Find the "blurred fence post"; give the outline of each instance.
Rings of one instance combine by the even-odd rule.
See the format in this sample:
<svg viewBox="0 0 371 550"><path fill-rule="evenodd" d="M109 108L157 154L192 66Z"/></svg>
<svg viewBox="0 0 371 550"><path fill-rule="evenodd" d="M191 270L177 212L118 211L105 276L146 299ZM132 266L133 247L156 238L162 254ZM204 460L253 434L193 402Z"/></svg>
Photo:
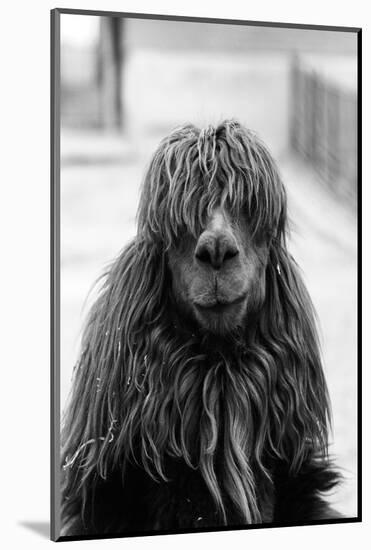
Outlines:
<svg viewBox="0 0 371 550"><path fill-rule="evenodd" d="M301 147L300 146L301 138L300 134L301 126L298 122L302 115L302 99L303 95L300 89L301 85L301 76L299 68L299 64L297 55L293 55L291 67L291 107L290 130L290 140L291 146L294 151L299 151Z"/></svg>
<svg viewBox="0 0 371 550"><path fill-rule="evenodd" d="M122 87L124 54L123 49L123 38L124 26L123 19L119 17L100 17L100 33L98 49L98 83L100 95L100 111L101 125L107 129L114 129L118 130L122 129L124 122Z"/></svg>

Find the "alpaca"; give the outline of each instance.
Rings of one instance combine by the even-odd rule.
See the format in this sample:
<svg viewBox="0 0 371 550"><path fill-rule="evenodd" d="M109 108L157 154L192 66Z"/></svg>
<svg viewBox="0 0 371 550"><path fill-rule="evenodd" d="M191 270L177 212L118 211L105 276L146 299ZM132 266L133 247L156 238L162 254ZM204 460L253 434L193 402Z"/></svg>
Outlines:
<svg viewBox="0 0 371 550"><path fill-rule="evenodd" d="M257 524L294 524L338 517L322 495L337 484L339 477L328 456L328 435L330 423L329 397L322 367L313 307L298 267L287 248L287 202L285 189L275 163L265 144L252 132L233 119L202 130L188 124L171 132L160 144L151 161L144 180L139 207L136 237L121 253L106 273L100 295L89 313L82 339L82 352L75 371L72 393L62 427L62 535L70 536L167 532Z"/></svg>

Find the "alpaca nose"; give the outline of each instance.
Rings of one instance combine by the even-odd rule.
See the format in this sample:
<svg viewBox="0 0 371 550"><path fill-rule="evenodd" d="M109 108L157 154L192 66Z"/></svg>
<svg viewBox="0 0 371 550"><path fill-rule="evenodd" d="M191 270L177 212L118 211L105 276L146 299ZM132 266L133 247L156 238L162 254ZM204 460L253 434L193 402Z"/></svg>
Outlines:
<svg viewBox="0 0 371 550"><path fill-rule="evenodd" d="M237 256L239 252L235 241L232 235L226 234L217 234L207 231L200 236L196 247L195 254L196 259L203 264L211 266L213 269L218 270L229 260Z"/></svg>

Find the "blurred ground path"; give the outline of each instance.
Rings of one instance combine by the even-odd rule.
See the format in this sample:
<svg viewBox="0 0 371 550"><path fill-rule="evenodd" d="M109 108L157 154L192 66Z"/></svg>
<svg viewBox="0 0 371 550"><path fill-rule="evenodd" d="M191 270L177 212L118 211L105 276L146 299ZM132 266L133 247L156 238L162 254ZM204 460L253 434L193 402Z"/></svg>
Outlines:
<svg viewBox="0 0 371 550"><path fill-rule="evenodd" d="M302 271L317 312L321 331L321 339L326 377L328 382L333 412L333 443L330 449L336 463L342 470L344 481L340 491L334 495L333 501L337 508L348 517L357 514L356 477L357 468L356 457L357 433L357 287L357 233L355 212L348 205L336 201L333 195L312 172L302 163L292 158L288 158L280 162L280 168L288 191L289 215L292 221L290 248Z"/></svg>
<svg viewBox="0 0 371 550"><path fill-rule="evenodd" d="M357 258L355 213L346 205L339 203L304 164L289 156L277 160L288 192L289 214L292 220L290 247L295 258L303 270L304 277L317 311L322 331L322 344L326 374L333 406L334 428L332 451L347 480L333 498L336 507L348 517L356 515L356 346L356 262ZM126 141L117 136L71 135L66 140L62 133L61 209L61 403L65 403L69 388L72 371L78 352L80 331L85 312L83 305L91 286L107 265L135 233L135 217L143 174L151 153L162 135L152 135L144 139Z"/></svg>

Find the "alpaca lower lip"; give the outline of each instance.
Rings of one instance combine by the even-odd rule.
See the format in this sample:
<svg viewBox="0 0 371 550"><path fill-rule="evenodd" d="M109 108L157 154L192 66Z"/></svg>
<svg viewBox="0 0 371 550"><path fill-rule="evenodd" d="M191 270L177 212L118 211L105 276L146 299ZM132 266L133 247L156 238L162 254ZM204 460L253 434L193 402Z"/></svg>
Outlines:
<svg viewBox="0 0 371 550"><path fill-rule="evenodd" d="M206 304L195 303L196 307L200 310L209 313L222 313L227 311L245 300L245 296L242 296L232 301L226 302L216 301L212 303Z"/></svg>

